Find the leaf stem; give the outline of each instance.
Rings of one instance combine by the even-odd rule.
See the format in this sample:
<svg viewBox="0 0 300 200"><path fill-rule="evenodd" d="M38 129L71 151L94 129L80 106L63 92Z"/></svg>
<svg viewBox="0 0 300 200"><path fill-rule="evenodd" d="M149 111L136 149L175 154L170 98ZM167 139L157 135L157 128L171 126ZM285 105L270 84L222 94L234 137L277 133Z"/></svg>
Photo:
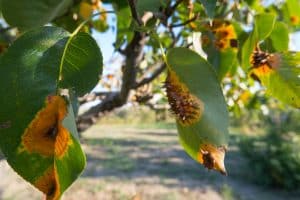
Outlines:
<svg viewBox="0 0 300 200"><path fill-rule="evenodd" d="M99 12L92 15L87 19L82 22L73 32L71 35L76 35L84 25L95 17L103 14L114 13L116 12L114 11L102 11L104 12Z"/></svg>
<svg viewBox="0 0 300 200"><path fill-rule="evenodd" d="M168 70L172 70L171 69L168 64L167 62L167 58L165 53L164 50L164 49L158 35L156 34L158 33L150 33L157 42L158 42L162 56L163 60L166 65Z"/></svg>
<svg viewBox="0 0 300 200"><path fill-rule="evenodd" d="M63 65L67 50L73 38L80 30L86 23L93 19L93 17L106 13L115 13L115 11L102 11L104 12L99 12L94 14L80 24L73 32L68 39L64 48L63 54L60 62L58 78L57 80L60 81L62 72ZM60 93L59 92L59 87L57 87L56 90L56 94Z"/></svg>

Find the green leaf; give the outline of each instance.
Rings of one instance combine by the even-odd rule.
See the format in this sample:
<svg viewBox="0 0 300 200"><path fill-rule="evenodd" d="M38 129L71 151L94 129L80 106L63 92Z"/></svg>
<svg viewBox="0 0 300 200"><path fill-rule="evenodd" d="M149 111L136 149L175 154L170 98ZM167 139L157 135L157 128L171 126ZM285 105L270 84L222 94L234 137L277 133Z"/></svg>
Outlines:
<svg viewBox="0 0 300 200"><path fill-rule="evenodd" d="M93 38L89 34L81 32L75 35L71 35L68 40L65 47L62 57L60 65L61 75L61 87L66 88L73 88L77 95L81 96L93 89L99 80L99 76L102 72L102 65L103 59L99 48L97 44Z"/></svg>
<svg viewBox="0 0 300 200"><path fill-rule="evenodd" d="M158 12L160 7L163 6L162 0L140 0L138 1L137 2L137 8L138 14L141 16L139 17L143 16L146 11L154 12Z"/></svg>
<svg viewBox="0 0 300 200"><path fill-rule="evenodd" d="M211 65L198 54L186 48L174 48L169 51L167 55L167 62L170 71L166 83L167 93L169 102L172 110L175 115L180 139L181 143L187 152L192 158L210 168L216 169L222 173L226 173L224 165L225 148L227 139L228 129L228 115L224 98L216 75ZM211 167L208 162L215 163Z"/></svg>
<svg viewBox="0 0 300 200"><path fill-rule="evenodd" d="M299 14L300 6L300 2L297 0L286 0L282 8L283 16L286 23L293 27L298 28L300 27L300 12Z"/></svg>
<svg viewBox="0 0 300 200"><path fill-rule="evenodd" d="M23 1L15 0L2 0L2 9L3 15L7 23L14 26L18 27L22 29L28 29L36 27L41 26L51 21L55 18L61 15L66 12L68 8L72 5L73 1L71 0L21 0Z"/></svg>
<svg viewBox="0 0 300 200"><path fill-rule="evenodd" d="M262 64L258 66L251 69L250 73L255 76L261 81L262 85L266 87L266 91L268 94L277 98L283 102L297 108L300 108L300 52L294 53L289 52L285 53L281 53L271 54L271 57L267 58L269 64Z"/></svg>
<svg viewBox="0 0 300 200"><path fill-rule="evenodd" d="M114 8L117 10L117 34L116 38L115 47L116 49L120 48L125 41L130 42L133 36L133 33L131 29L130 30L131 20L131 12L129 6L125 6L127 7L122 7L118 9Z"/></svg>
<svg viewBox="0 0 300 200"><path fill-rule="evenodd" d="M199 0L202 4L204 7L207 14L210 18L213 18L215 14L215 12L217 0Z"/></svg>
<svg viewBox="0 0 300 200"><path fill-rule="evenodd" d="M282 22L276 22L273 30L270 36L271 41L273 46L276 51L286 51L288 50L289 40L289 32L288 28L286 24Z"/></svg>
<svg viewBox="0 0 300 200"><path fill-rule="evenodd" d="M250 57L256 45L261 41L267 38L271 33L273 29L275 24L276 16L273 14L264 13L255 16L254 26L253 30L244 44L242 48L242 67L245 71L250 65Z"/></svg>
<svg viewBox="0 0 300 200"><path fill-rule="evenodd" d="M255 26L254 30L257 34L256 36L258 41L264 40L266 38L270 35L274 27L276 19L276 16L273 14L263 13L265 14L260 14L255 17L255 22L254 26Z"/></svg>
<svg viewBox="0 0 300 200"><path fill-rule="evenodd" d="M0 84L8 87L0 87L1 100L0 131L0 147L6 157L8 162L17 173L47 195L47 199L58 199L80 174L85 166L85 158L79 143L72 106L68 99L59 95L59 91L63 88L74 89L78 95L89 91L97 81L102 65L102 57L98 47L91 37L85 33L71 34L58 27L43 27L26 33L17 39L0 59L0 73L5 75L0 80Z"/></svg>

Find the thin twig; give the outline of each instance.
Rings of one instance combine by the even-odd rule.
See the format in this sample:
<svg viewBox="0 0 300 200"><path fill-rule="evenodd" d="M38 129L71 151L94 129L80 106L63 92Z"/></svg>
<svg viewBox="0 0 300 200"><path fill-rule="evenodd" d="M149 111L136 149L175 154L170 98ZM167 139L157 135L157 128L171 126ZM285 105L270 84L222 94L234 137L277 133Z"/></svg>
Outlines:
<svg viewBox="0 0 300 200"><path fill-rule="evenodd" d="M131 10L132 16L137 22L139 26L140 24L140 27L143 23L140 18L136 8L136 0L128 0L128 3Z"/></svg>
<svg viewBox="0 0 300 200"><path fill-rule="evenodd" d="M157 77L165 70L166 66L167 65L163 63L159 63L155 65L159 65L159 67L157 67L157 69L153 72L151 76L143 79L139 82L135 84L132 88L132 89L136 89L146 84L151 82L152 81Z"/></svg>
<svg viewBox="0 0 300 200"><path fill-rule="evenodd" d="M181 27L186 25L198 19L199 15L199 14L198 12L195 16L188 20L182 23L170 25L168 26L172 28L178 27Z"/></svg>

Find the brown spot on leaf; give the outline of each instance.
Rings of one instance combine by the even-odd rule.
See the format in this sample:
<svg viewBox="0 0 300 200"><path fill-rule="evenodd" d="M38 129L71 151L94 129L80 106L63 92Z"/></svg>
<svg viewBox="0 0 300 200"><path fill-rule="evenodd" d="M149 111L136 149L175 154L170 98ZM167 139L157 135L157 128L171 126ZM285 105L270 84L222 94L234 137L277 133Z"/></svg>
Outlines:
<svg viewBox="0 0 300 200"><path fill-rule="evenodd" d="M221 174L226 175L228 175L227 174L224 163L225 153L226 150L225 147L215 147L214 145L210 144L202 144L201 146L200 144L200 149L198 155L198 161L202 164L207 168L209 169L213 169L219 171Z"/></svg>
<svg viewBox="0 0 300 200"><path fill-rule="evenodd" d="M175 115L176 119L183 125L189 125L193 124L198 121L201 117L204 110L204 105L201 100L197 98L197 97L190 93L189 89L182 83L179 80L175 72L169 72L165 83L166 93L167 91L167 97L172 111Z"/></svg>
<svg viewBox="0 0 300 200"><path fill-rule="evenodd" d="M65 101L63 97L59 96L48 96L46 102L46 107L39 111L26 130L22 137L22 150L25 150L31 153L38 153L44 156L56 156L60 157L66 152L71 141L70 138L70 134L67 129L63 128L62 122L67 114L67 106Z"/></svg>
<svg viewBox="0 0 300 200"><path fill-rule="evenodd" d="M46 195L46 200L58 200L60 196L60 189L58 180L58 176L56 171L55 168L51 167L45 171L45 173L34 182L34 185L41 191Z"/></svg>
<svg viewBox="0 0 300 200"><path fill-rule="evenodd" d="M235 39L230 39L230 46L233 48L237 48L238 46L238 41Z"/></svg>
<svg viewBox="0 0 300 200"><path fill-rule="evenodd" d="M290 19L290 21L292 25L298 25L300 22L300 18L299 17L294 15L295 16L291 16Z"/></svg>
<svg viewBox="0 0 300 200"><path fill-rule="evenodd" d="M238 46L237 42L237 38L234 27L233 26L230 22L218 19L215 19L213 22L211 27L210 28L211 32L213 33L215 38L214 40L214 44L217 49L222 51L227 49L230 48L237 48Z"/></svg>
<svg viewBox="0 0 300 200"><path fill-rule="evenodd" d="M258 79L259 81L259 77L268 75L276 70L280 66L281 58L280 54L273 54L261 51L262 50L254 50L252 54L250 60L252 66L250 76L256 80Z"/></svg>

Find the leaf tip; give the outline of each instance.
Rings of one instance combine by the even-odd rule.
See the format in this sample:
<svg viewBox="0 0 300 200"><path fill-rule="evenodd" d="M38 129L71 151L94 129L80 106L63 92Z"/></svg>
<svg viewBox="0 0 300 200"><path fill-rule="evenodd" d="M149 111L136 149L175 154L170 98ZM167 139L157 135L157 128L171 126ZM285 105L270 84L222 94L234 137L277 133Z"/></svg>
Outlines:
<svg viewBox="0 0 300 200"><path fill-rule="evenodd" d="M200 146L200 149L198 157L198 161L202 164L207 168L209 169L213 169L220 172L222 174L227 176L227 173L224 162L226 149L224 146L218 147L213 146L215 145L208 144L204 144Z"/></svg>

